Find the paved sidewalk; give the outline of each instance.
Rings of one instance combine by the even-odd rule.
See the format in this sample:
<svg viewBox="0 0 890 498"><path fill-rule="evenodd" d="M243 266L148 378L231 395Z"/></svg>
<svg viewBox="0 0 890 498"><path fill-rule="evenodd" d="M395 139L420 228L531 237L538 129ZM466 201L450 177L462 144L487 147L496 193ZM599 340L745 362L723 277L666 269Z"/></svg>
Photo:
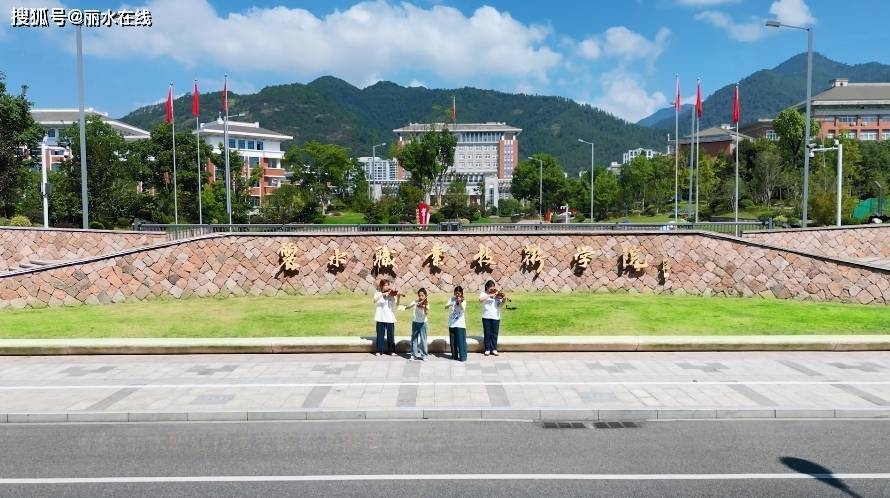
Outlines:
<svg viewBox="0 0 890 498"><path fill-rule="evenodd" d="M0 422L57 422L183 420L257 420L355 418L417 419L422 418L482 418L552 420L623 420L669 418L839 418L851 417L890 418L890 352L701 352L639 353L509 353L496 358L471 353L468 363L457 363L445 357L431 357L427 362L411 362L401 356L381 357L358 353L350 354L0 357Z"/></svg>

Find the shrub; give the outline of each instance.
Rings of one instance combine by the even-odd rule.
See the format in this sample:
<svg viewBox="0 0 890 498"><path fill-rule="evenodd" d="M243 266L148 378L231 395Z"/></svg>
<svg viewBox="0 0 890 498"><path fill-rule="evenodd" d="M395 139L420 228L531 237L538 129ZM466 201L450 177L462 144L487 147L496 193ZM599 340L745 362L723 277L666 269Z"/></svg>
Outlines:
<svg viewBox="0 0 890 498"><path fill-rule="evenodd" d="M753 208L755 204L754 203L751 199L745 198L740 200L739 205L740 209L749 209Z"/></svg>
<svg viewBox="0 0 890 498"><path fill-rule="evenodd" d="M20 227L31 227L32 225L31 221L25 216L21 215L17 215L12 217L9 221L9 226Z"/></svg>
<svg viewBox="0 0 890 498"><path fill-rule="evenodd" d="M103 230L106 228L103 223L102 223L98 221L93 221L89 223L89 227L90 229Z"/></svg>
<svg viewBox="0 0 890 498"><path fill-rule="evenodd" d="M444 217L440 212L436 211L437 212L432 212L430 215L429 223L432 224L437 224L442 222L446 220L445 219Z"/></svg>
<svg viewBox="0 0 890 498"><path fill-rule="evenodd" d="M9 226L9 219L5 217L0 217L0 226Z"/></svg>

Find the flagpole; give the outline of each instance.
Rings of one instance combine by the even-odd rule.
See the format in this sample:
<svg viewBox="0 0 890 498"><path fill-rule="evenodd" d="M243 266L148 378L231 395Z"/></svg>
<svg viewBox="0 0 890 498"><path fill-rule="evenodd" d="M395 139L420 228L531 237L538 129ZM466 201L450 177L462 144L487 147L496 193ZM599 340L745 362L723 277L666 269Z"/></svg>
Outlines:
<svg viewBox="0 0 890 498"><path fill-rule="evenodd" d="M233 222L232 215L232 209L231 194L229 154L228 123L229 118L227 96L227 75L225 75L224 90L224 110L225 114L224 123L224 154L226 191L226 206L228 217L228 222L230 226ZM228 228L231 230L231 226Z"/></svg>
<svg viewBox="0 0 890 498"><path fill-rule="evenodd" d="M694 163L694 150L695 128L695 109L694 106L690 113L691 114L690 139L688 146L689 165L688 184L688 206L687 219L693 217L693 207L692 203L693 197Z"/></svg>
<svg viewBox="0 0 890 498"><path fill-rule="evenodd" d="M736 122L735 171L735 189L734 206L736 229L736 234L738 237L739 209L739 142L740 138L739 134L740 122L739 84L737 82L736 87L736 92L734 106L734 118L736 118Z"/></svg>
<svg viewBox="0 0 890 498"><path fill-rule="evenodd" d="M200 152L200 117L199 106L196 106L196 147L197 163L198 179L197 183L198 199L198 205L199 225L203 225L202 210L202 191L203 173L201 165ZM198 95L197 84L197 80L195 80L193 98L197 104Z"/></svg>
<svg viewBox="0 0 890 498"><path fill-rule="evenodd" d="M678 149L679 123L680 100L679 87L679 76L677 73L676 78L676 87L675 118L675 179L674 212L675 223L678 223L679 184L679 153Z"/></svg>
<svg viewBox="0 0 890 498"><path fill-rule="evenodd" d="M695 112L696 117L695 152L695 180L696 184L695 189L695 223L699 223L700 201L700 124L701 116L700 118L698 107L701 100L701 82L699 77L698 81L697 98L697 104Z"/></svg>
<svg viewBox="0 0 890 498"><path fill-rule="evenodd" d="M179 225L178 212L177 181L176 151L175 126L175 115L171 120L172 139L173 149L173 178L174 200L174 223ZM171 106L172 107L173 83L170 84Z"/></svg>

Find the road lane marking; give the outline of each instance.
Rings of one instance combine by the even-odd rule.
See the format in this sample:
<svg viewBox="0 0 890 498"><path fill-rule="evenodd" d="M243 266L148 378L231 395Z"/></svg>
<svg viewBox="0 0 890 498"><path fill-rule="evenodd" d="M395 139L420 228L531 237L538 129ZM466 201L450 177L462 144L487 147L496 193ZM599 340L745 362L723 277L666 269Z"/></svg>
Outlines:
<svg viewBox="0 0 890 498"><path fill-rule="evenodd" d="M198 476L149 476L101 477L15 478L0 478L0 485L94 484L171 483L290 482L359 481L419 481L524 480L595 481L677 481L700 480L884 480L890 479L890 473L837 473L815 474L787 473L745 473L723 474L712 474L410 474L388 475L286 475Z"/></svg>
<svg viewBox="0 0 890 498"><path fill-rule="evenodd" d="M194 388L304 388L327 387L383 387L416 386L420 387L449 386L672 386L676 385L689 386L706 386L717 385L721 386L744 385L782 386L865 385L886 386L890 385L890 381L857 381L850 381L479 381L463 382L459 381L429 382L403 381L387 382L331 382L309 383L212 383L190 384L99 384L0 386L0 391L32 390L103 389L155 389Z"/></svg>

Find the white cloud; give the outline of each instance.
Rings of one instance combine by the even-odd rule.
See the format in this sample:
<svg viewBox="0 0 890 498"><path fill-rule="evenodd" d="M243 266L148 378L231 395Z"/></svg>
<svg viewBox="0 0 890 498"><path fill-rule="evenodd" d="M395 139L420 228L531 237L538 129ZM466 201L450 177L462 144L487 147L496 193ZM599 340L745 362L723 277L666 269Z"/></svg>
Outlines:
<svg viewBox="0 0 890 498"><path fill-rule="evenodd" d="M86 50L93 55L118 58L141 57L168 57L192 67L209 61L238 71L261 70L306 77L332 73L356 84L372 82L403 67L429 72L441 77L460 81L498 77L521 77L545 83L548 71L561 64L563 56L544 44L551 32L547 27L522 24L506 13L484 5L467 17L457 9L440 5L424 8L408 3L395 4L382 0L360 2L345 10L338 10L319 18L307 10L280 6L268 8L253 7L244 12L219 15L207 1L151 0L144 6L153 12L153 28L96 30L86 42Z"/></svg>
<svg viewBox="0 0 890 498"><path fill-rule="evenodd" d="M643 79L637 75L620 69L604 73L601 77L604 91L603 95L593 101L593 105L631 122L635 122L668 105L668 98L661 92L648 93L642 83Z"/></svg>
<svg viewBox="0 0 890 498"><path fill-rule="evenodd" d="M425 82L415 79L410 82L408 86L413 88L422 87L427 87L427 85Z"/></svg>
<svg viewBox="0 0 890 498"><path fill-rule="evenodd" d="M707 7L725 4L736 3L740 0L677 0L678 5L693 7Z"/></svg>
<svg viewBox="0 0 890 498"><path fill-rule="evenodd" d="M616 26L608 29L604 35L604 52L610 56L622 58L626 60L643 59L653 60L661 54L671 33L670 29L664 27L660 28L652 40L623 26Z"/></svg>
<svg viewBox="0 0 890 498"><path fill-rule="evenodd" d="M598 42L593 38L591 37L584 40L578 44L578 50L581 57L590 60L595 60L600 58L602 51Z"/></svg>
<svg viewBox="0 0 890 498"><path fill-rule="evenodd" d="M779 21L786 24L800 26L808 26L814 24L816 20L812 15L808 6L804 0L777 0L772 3L768 11Z"/></svg>
<svg viewBox="0 0 890 498"><path fill-rule="evenodd" d="M695 15L695 19L706 22L716 27L723 29L731 39L743 42L749 42L761 39L765 34L765 29L762 20L758 20L745 23L738 23L733 20L725 13L718 11L704 11Z"/></svg>

